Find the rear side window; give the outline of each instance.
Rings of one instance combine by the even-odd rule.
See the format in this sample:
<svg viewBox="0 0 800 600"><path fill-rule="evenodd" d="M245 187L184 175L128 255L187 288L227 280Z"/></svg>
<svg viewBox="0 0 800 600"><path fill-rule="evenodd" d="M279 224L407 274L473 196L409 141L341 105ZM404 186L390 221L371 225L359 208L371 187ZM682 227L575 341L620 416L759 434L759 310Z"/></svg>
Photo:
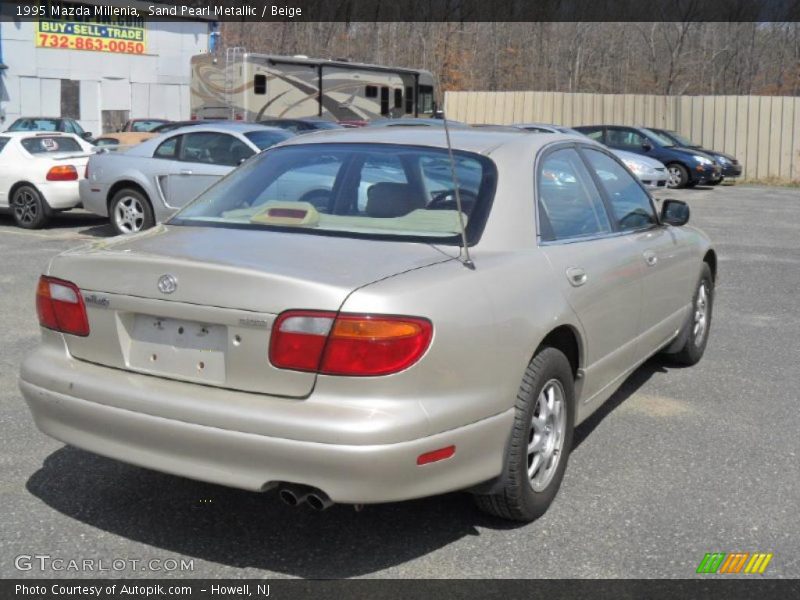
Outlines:
<svg viewBox="0 0 800 600"><path fill-rule="evenodd" d="M546 155L540 164L538 174L538 206L540 235L543 241L564 240L603 234L611 232L611 226L599 191L579 154L572 147L554 151Z"/></svg>
<svg viewBox="0 0 800 600"><path fill-rule="evenodd" d="M178 141L181 136L175 136L165 141L159 145L154 154L154 158L174 159L177 153Z"/></svg>
<svg viewBox="0 0 800 600"><path fill-rule="evenodd" d="M590 164L597 175L609 199L613 216L619 229L625 231L646 228L657 224L657 219L649 197L638 182L616 161L604 153L587 147L584 151Z"/></svg>
<svg viewBox="0 0 800 600"><path fill-rule="evenodd" d="M61 136L38 136L21 140L21 144L26 151L32 154L41 154L51 152L80 152L82 149L79 143L71 137Z"/></svg>

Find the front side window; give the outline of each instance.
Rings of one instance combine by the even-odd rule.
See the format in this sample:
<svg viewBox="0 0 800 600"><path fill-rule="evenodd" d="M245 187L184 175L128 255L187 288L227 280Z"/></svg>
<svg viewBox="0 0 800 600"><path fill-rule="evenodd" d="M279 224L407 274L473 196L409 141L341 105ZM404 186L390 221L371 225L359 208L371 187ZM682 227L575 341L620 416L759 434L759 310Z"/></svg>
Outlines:
<svg viewBox="0 0 800 600"><path fill-rule="evenodd" d="M609 128L607 132L607 144L616 147L624 147L636 149L641 149L644 143L647 142L647 138L643 135L631 129L625 129Z"/></svg>
<svg viewBox="0 0 800 600"><path fill-rule="evenodd" d="M449 197L453 187L447 150L392 144L325 144L280 146L260 154L213 186L175 216L172 223L243 228L277 228L291 232L385 239L410 239L446 244L459 244L460 222L456 207ZM456 169L463 197L470 196L471 202L462 205L469 240L478 239L486 219L494 191L496 171L493 163L487 158L470 153L455 151Z"/></svg>
<svg viewBox="0 0 800 600"><path fill-rule="evenodd" d="M226 134L214 132L199 132L185 134L181 147L179 160L187 162L218 165L223 166L236 166L254 154L253 150L236 137Z"/></svg>
<svg viewBox="0 0 800 600"><path fill-rule="evenodd" d="M543 241L554 241L600 235L611 232L611 226L601 196L579 154L572 148L565 148L548 153L540 163L538 173L538 207L540 235Z"/></svg>
<svg viewBox="0 0 800 600"><path fill-rule="evenodd" d="M1 154L3 150L9 141L11 139L7 137L0 137L0 152Z"/></svg>
<svg viewBox="0 0 800 600"><path fill-rule="evenodd" d="M647 228L657 224L657 219L650 198L635 178L615 160L604 153L587 147L584 151L591 166L597 175L606 193L610 203L612 214L618 229L625 231Z"/></svg>

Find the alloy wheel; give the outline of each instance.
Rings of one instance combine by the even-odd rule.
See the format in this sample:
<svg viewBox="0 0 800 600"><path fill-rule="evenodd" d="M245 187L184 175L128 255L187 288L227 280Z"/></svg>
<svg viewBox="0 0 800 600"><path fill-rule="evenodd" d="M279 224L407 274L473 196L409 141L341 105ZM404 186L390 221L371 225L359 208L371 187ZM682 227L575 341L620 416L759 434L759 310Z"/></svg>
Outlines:
<svg viewBox="0 0 800 600"><path fill-rule="evenodd" d="M125 196L117 202L114 209L114 220L118 230L124 233L133 233L141 231L144 224L145 216L144 208L141 201L137 198L132 196Z"/></svg>
<svg viewBox="0 0 800 600"><path fill-rule="evenodd" d="M668 187L675 188L679 186L681 182L682 178L682 174L680 170L677 166L672 166L668 168Z"/></svg>
<svg viewBox="0 0 800 600"><path fill-rule="evenodd" d="M697 347L701 346L707 330L708 316L708 293L706 283L702 282L699 288L695 305L694 322L693 332L694 342Z"/></svg>
<svg viewBox="0 0 800 600"><path fill-rule="evenodd" d="M534 408L529 431L527 454L528 478L533 491L540 492L547 488L557 470L563 450L564 441L566 433L566 418L565 395L564 388L558 379L551 379L543 387L538 397Z"/></svg>
<svg viewBox="0 0 800 600"><path fill-rule="evenodd" d="M40 208L36 198L32 192L27 189L22 189L14 195L13 208L15 216L20 223L28 225L34 222L38 216Z"/></svg>

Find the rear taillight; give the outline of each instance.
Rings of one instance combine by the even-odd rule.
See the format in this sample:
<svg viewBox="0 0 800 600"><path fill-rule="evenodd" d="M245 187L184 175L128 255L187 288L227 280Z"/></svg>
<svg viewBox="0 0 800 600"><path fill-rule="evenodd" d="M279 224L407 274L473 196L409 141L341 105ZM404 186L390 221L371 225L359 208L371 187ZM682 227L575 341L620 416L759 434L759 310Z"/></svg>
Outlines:
<svg viewBox="0 0 800 600"><path fill-rule="evenodd" d="M78 179L78 173L75 167L71 165L58 165L51 168L46 175L46 179L49 181L73 181Z"/></svg>
<svg viewBox="0 0 800 600"><path fill-rule="evenodd" d="M394 316L346 314L313 311L287 311L278 317L274 325L271 340L269 357L272 364L279 368L315 372L331 375L362 376L386 375L399 372L413 365L426 352L432 338L433 328L431 322L423 318Z"/></svg>
<svg viewBox="0 0 800 600"><path fill-rule="evenodd" d="M85 168L84 174L84 178L88 180L89 178L89 162L87 161Z"/></svg>
<svg viewBox="0 0 800 600"><path fill-rule="evenodd" d="M74 283L45 276L41 276L36 290L36 306L40 325L46 328L78 336L89 336L89 326L85 306L80 291Z"/></svg>

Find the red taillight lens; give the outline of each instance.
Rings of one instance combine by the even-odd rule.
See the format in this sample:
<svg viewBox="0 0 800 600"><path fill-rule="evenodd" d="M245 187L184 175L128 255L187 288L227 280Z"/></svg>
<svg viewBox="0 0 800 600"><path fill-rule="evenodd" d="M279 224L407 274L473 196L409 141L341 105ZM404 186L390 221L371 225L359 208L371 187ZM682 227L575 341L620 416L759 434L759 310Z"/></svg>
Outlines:
<svg viewBox="0 0 800 600"><path fill-rule="evenodd" d="M79 290L75 284L63 280L42 276L39 281L36 294L36 302L38 318L41 326L61 332L79 336L89 336L89 326L85 306Z"/></svg>
<svg viewBox="0 0 800 600"><path fill-rule="evenodd" d="M71 165L58 165L51 168L46 175L46 179L49 181L73 181L78 179L78 173L75 167Z"/></svg>
<svg viewBox="0 0 800 600"><path fill-rule="evenodd" d="M279 316L274 325L270 347L270 360L275 367L305 371L313 371L330 375L365 376L387 375L401 371L416 363L427 349L432 338L433 326L427 319L376 315L337 314L329 312L305 311L288 311Z"/></svg>
<svg viewBox="0 0 800 600"><path fill-rule="evenodd" d="M85 167L84 176L84 178L88 180L89 178L89 164L87 160L87 163Z"/></svg>

